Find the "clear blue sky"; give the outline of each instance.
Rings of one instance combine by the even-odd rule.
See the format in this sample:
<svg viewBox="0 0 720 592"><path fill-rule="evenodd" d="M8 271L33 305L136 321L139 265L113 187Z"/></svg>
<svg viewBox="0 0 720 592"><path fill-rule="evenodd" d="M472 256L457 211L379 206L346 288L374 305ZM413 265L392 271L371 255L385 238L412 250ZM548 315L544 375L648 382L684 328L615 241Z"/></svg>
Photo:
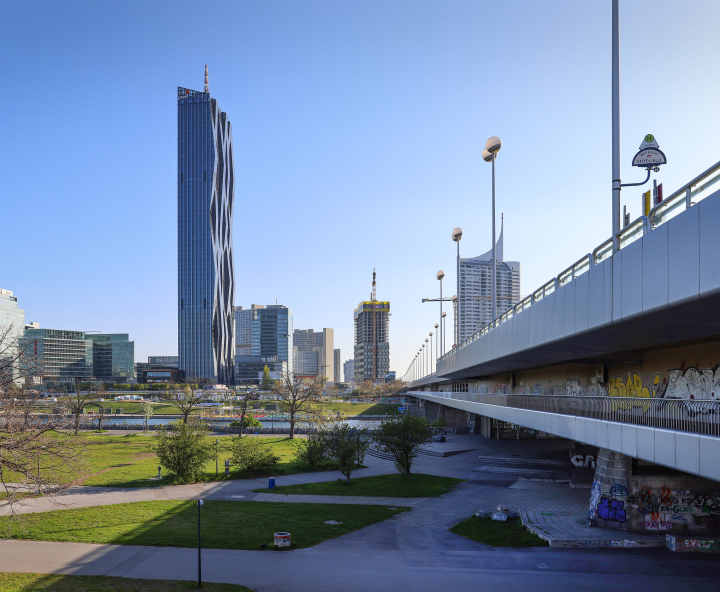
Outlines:
<svg viewBox="0 0 720 592"><path fill-rule="evenodd" d="M479 158L487 137L498 134L505 143L498 159L497 214L505 213L505 258L522 262L522 293L527 294L610 236L610 1L383 1L47 2L5 0L0 3L0 52L3 58L0 128L1 230L0 287L14 290L29 319L49 328L129 332L136 344L136 359L177 352L176 289L176 86L202 89L204 64L210 68L210 90L233 124L237 179L234 235L238 305L281 303L293 308L296 328L334 327L344 361L352 356L352 312L360 300L369 298L372 269L378 269L378 298L391 300L391 367L401 375L439 314L437 308L419 301L438 294L437 269L446 270L446 294L455 293L455 250L449 234L455 226L463 227L462 256L478 255L490 247L490 166ZM670 162L659 175L667 195L720 158L717 61L720 1L621 1L622 180L639 181L643 173L628 166L645 133L654 133ZM622 191L634 219L639 213L640 189Z"/></svg>

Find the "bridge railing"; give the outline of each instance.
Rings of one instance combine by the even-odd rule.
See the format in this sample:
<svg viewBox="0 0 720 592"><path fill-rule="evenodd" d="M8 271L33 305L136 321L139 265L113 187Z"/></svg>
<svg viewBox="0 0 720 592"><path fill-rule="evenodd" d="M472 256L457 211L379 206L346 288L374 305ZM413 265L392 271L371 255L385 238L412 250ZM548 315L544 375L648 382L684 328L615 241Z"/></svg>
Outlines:
<svg viewBox="0 0 720 592"><path fill-rule="evenodd" d="M618 236L621 249L641 238L646 234L702 200L720 187L720 162L718 162L672 194L650 210L647 216L641 216L622 229ZM610 238L545 284L507 311L442 356L438 360L444 360L524 310L530 307L550 293L588 271L593 266L612 256L612 238Z"/></svg>
<svg viewBox="0 0 720 592"><path fill-rule="evenodd" d="M521 395L481 395L470 393L428 392L417 392L422 394L521 409L575 416L695 433L720 436L720 400L695 400L660 398Z"/></svg>

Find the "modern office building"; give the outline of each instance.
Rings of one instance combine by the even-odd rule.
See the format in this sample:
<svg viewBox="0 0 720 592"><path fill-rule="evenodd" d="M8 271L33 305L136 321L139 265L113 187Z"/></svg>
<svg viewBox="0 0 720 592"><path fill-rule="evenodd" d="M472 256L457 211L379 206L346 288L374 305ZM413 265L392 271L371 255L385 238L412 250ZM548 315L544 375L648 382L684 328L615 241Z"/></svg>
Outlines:
<svg viewBox="0 0 720 592"><path fill-rule="evenodd" d="M245 309L241 306L234 307L235 329L235 356L252 355L252 311L258 309L264 308L265 306L253 304L249 309Z"/></svg>
<svg viewBox="0 0 720 592"><path fill-rule="evenodd" d="M142 384L157 383L172 383L176 384L182 382L183 375L177 367L143 364L137 364L137 382Z"/></svg>
<svg viewBox="0 0 720 592"><path fill-rule="evenodd" d="M316 333L313 329L303 330L295 329L293 333L293 372L297 378L314 378L323 376L332 383L335 379L334 368L334 330L330 328L324 328Z"/></svg>
<svg viewBox="0 0 720 592"><path fill-rule="evenodd" d="M390 305L389 301L370 300L361 302L354 312L354 383L359 384L367 380L375 382L383 381L389 370L389 327Z"/></svg>
<svg viewBox="0 0 720 592"><path fill-rule="evenodd" d="M46 386L53 388L61 386L65 383L73 384L77 381L81 381L93 377L93 340L86 338L85 332L48 329L33 329L25 329L25 335L21 340L21 345L30 359L28 363L30 368L37 367L36 373L42 377Z"/></svg>
<svg viewBox="0 0 720 592"><path fill-rule="evenodd" d="M211 97L206 83L203 92L178 87L178 336L179 368L188 378L195 377L226 383L234 383L235 351L233 306L235 287L233 249L233 214L235 175L231 125L226 114L219 109L217 100Z"/></svg>
<svg viewBox="0 0 720 592"><path fill-rule="evenodd" d="M350 384L354 384L354 360L350 359L343 363L343 370L344 382Z"/></svg>
<svg viewBox="0 0 720 592"><path fill-rule="evenodd" d="M335 349L334 352L333 366L334 376L334 381L338 382L342 381L342 374L341 349Z"/></svg>
<svg viewBox="0 0 720 592"><path fill-rule="evenodd" d="M473 258L460 258L459 274L460 278L458 314L459 338L460 343L492 321L491 283L492 267L492 250ZM496 245L496 313L498 317L520 301L520 262L503 260L503 230L501 225L500 235ZM449 329L445 338L446 350L451 348L454 336Z"/></svg>
<svg viewBox="0 0 720 592"><path fill-rule="evenodd" d="M286 361L279 360L277 356L264 356L245 355L241 356L236 356L236 379L238 384L257 385L261 384L264 374L264 368L268 366L270 378L277 380L282 378L288 371L288 365Z"/></svg>
<svg viewBox="0 0 720 592"><path fill-rule="evenodd" d="M117 382L123 382L135 377L134 341L130 341L128 334L94 334L86 334L86 339L93 341L93 376L99 380Z"/></svg>
<svg viewBox="0 0 720 592"><path fill-rule="evenodd" d="M0 346L0 386L11 381L20 382L20 369L18 357L19 351L19 341L23 335L25 326L25 310L18 307L18 299L14 295L12 291L0 288L0 337L1 341Z"/></svg>
<svg viewBox="0 0 720 592"><path fill-rule="evenodd" d="M282 305L254 305L249 309L235 308L235 322L240 324L239 330L242 334L243 343L240 351L247 352L247 339L249 339L249 353L235 354L235 371L240 373L237 378L237 383L246 383L257 378L257 367L261 364L260 373L267 364L271 372L275 372L279 375L285 370L293 371L293 321L292 310Z"/></svg>

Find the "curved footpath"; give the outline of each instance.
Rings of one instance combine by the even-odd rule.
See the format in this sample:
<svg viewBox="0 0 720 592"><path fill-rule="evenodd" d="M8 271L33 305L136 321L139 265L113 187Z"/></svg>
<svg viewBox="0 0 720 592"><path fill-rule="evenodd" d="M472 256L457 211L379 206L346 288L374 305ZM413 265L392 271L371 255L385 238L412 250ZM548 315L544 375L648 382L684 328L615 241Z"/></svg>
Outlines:
<svg viewBox="0 0 720 592"><path fill-rule="evenodd" d="M283 552L203 549L203 572L205 581L243 584L261 592L399 591L428 592L450 589L463 589L505 592L526 587L534 592L651 590L655 591L720 590L720 563L715 555L674 554L664 549L623 548L559 549L550 548L494 549L452 534L446 529L480 509L489 509L500 503L529 514L575 519L587 510L589 490L572 490L565 484L522 482L505 474L478 472L478 455L491 453L499 459L557 453L559 444L551 442L496 442L470 436L455 436L449 443L434 445L435 450L474 450L448 458L419 457L416 466L418 472L467 479L447 495L421 500L382 500L384 505L414 505L414 509L388 520L309 548ZM153 579L196 579L197 550L191 549L0 540L0 571L105 575ZM183 499L266 500L270 494L253 494L252 489L266 486L266 479L140 489L75 487L56 498L65 507L82 507L159 499ZM285 485L335 480L341 475L329 472L279 477L276 484ZM393 462L367 456L368 468L357 471L357 477L393 473ZM58 504L42 498L26 500L22 513L58 509ZM281 501L331 501L325 496L289 496ZM594 528L598 536L612 537L618 534Z"/></svg>

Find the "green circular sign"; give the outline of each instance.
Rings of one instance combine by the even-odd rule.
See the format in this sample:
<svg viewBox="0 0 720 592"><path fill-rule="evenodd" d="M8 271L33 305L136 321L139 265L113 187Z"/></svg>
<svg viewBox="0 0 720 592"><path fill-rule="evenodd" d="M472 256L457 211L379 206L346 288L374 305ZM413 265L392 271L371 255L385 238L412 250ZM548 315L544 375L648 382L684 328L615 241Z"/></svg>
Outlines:
<svg viewBox="0 0 720 592"><path fill-rule="evenodd" d="M652 134L649 134L645 136L645 142L650 143L654 141L654 138Z"/></svg>

